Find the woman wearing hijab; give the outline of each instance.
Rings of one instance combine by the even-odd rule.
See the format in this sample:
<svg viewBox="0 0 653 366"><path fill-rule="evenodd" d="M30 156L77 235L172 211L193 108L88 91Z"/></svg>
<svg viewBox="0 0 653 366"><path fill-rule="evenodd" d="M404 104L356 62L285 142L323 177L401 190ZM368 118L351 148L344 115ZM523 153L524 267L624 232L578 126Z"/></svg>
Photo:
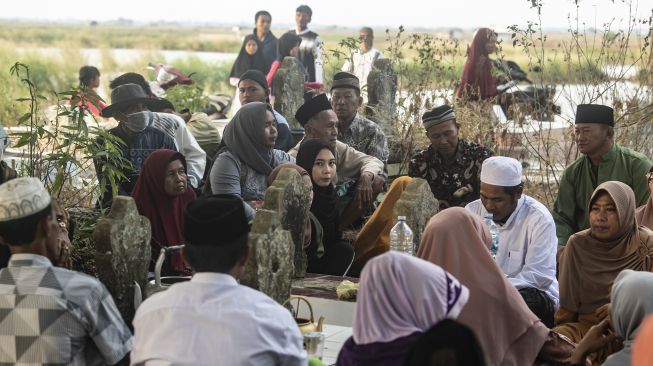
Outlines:
<svg viewBox="0 0 653 366"><path fill-rule="evenodd" d="M310 210L313 215L311 244L307 250L308 262L307 272L337 275L344 275L352 261L354 253L352 246L342 239L342 233L339 229L339 218L336 205L338 199L333 181L336 172L335 155L332 146L320 139L306 139L300 146L297 155L297 165L309 172L313 185L313 198Z"/></svg>
<svg viewBox="0 0 653 366"><path fill-rule="evenodd" d="M244 39L238 55L232 67L229 80L230 84L236 88L235 96L232 100L231 111L237 112L241 107L238 90L238 85L242 74L249 70L258 70L264 74L264 75L268 73L268 68L257 37L253 34L249 34Z"/></svg>
<svg viewBox="0 0 653 366"><path fill-rule="evenodd" d="M486 364L483 351L476 337L470 328L454 320L448 319L444 319L434 326L421 336L409 353L404 366L418 366L431 365L432 360L440 360L439 365L456 366L485 366Z"/></svg>
<svg viewBox="0 0 653 366"><path fill-rule="evenodd" d="M151 271L161 248L183 244L183 212L187 204L196 198L195 192L188 185L186 171L186 161L183 155L175 151L164 149L159 149L151 153L145 162L132 194L140 214L148 218L150 222L152 235L151 242L152 252ZM175 275L189 273L179 253L173 253L170 258L166 258L162 271L162 275Z"/></svg>
<svg viewBox="0 0 653 366"><path fill-rule="evenodd" d="M338 356L336 365L341 366L386 366L403 364L408 352L424 332L444 319L456 319L469 299L470 293L455 277L439 267L417 258L401 253L392 251L376 257L369 261L362 272L354 315L353 336L346 341Z"/></svg>
<svg viewBox="0 0 653 366"><path fill-rule="evenodd" d="M470 300L458 317L458 321L472 329L485 352L489 365L532 365L538 356L540 360L551 362L569 359L573 350L573 346L548 329L529 309L517 291L507 279L490 255L491 236L488 229L480 217L461 207L453 207L440 212L431 218L424 231L417 255L439 266L457 278L464 285L470 289Z"/></svg>
<svg viewBox="0 0 653 366"><path fill-rule="evenodd" d="M250 102L242 107L227 125L224 130L222 140L224 146L219 152L211 169L209 183L212 194L228 194L235 195L243 199L247 216L250 221L254 218L256 209L262 206L267 186L267 178L275 167L286 162L294 162L294 158L282 151L274 149L277 135L275 119L270 105L259 102Z"/></svg>
<svg viewBox="0 0 653 366"><path fill-rule="evenodd" d="M482 100L494 97L498 94L496 87L496 81L492 73L492 63L489 57L490 54L496 52L497 34L492 30L488 28L479 28L474 35L473 40L468 50L467 59L465 63L460 84L456 92L457 98L465 98L469 100Z"/></svg>
<svg viewBox="0 0 653 366"><path fill-rule="evenodd" d="M575 342L579 342L592 326L599 323L609 315L610 291L614 280L622 270L650 271L653 257L653 232L637 223L635 216L635 197L631 188L622 182L609 181L603 183L596 188L589 202L589 216L590 228L579 232L570 237L562 255L559 266L560 308L555 314L556 326L554 330L568 337ZM606 355L620 347L615 343L612 348L606 348L605 352L597 353L597 360L604 360Z"/></svg>

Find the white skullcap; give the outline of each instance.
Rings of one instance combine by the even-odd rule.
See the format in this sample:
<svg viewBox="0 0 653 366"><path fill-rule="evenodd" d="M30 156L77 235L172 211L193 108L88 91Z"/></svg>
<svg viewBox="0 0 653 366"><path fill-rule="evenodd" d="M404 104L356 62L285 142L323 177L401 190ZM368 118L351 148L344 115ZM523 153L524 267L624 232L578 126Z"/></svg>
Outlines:
<svg viewBox="0 0 653 366"><path fill-rule="evenodd" d="M480 178L481 182L495 186L510 187L516 186L522 183L522 164L517 160L509 157L495 156L485 160L482 165Z"/></svg>
<svg viewBox="0 0 653 366"><path fill-rule="evenodd" d="M50 195L43 185L40 180L32 177L21 177L6 182L0 186L0 222L8 221L23 218L41 212L51 204L51 199Z"/></svg>

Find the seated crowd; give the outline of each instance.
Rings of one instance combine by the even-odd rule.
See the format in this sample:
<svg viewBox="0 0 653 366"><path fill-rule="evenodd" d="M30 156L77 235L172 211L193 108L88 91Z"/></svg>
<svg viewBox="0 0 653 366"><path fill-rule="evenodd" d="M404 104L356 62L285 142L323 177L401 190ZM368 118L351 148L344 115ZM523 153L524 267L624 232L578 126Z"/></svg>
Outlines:
<svg viewBox="0 0 653 366"><path fill-rule="evenodd" d="M99 156L94 162L98 181L104 192L96 205L107 209L115 194L133 197L139 212L151 222L151 272L161 249L184 244L182 251L170 253L162 269L162 275L193 277L145 300L139 307L131 326L125 323L105 286L93 277L71 270L72 224L38 179L1 174L0 197L0 364L267 365L303 365L320 363L307 357L302 336L290 312L267 295L238 283L253 252L248 236L258 211L264 205L268 188L284 168L299 172L310 203L303 243L309 273L360 278L353 320L353 333L338 355L336 365L652 365L653 313L653 163L644 155L615 144L613 108L590 103L577 106L574 137L582 155L564 170L553 210L525 193L522 163L510 157L495 155L488 147L461 139L454 109L444 104L425 112L421 120L430 145L411 156L407 176L388 178L389 143L381 127L358 112L364 100L358 73L337 72L331 81L330 95L308 93L293 117L304 129L304 138L295 143L287 118L270 106L270 80L265 71L280 64L269 33L270 13L258 12L254 33L246 38L232 74L240 105L221 135L206 114L196 113L183 118L169 101L156 97L141 74L124 73L111 82L111 103L97 112L118 122L108 133L125 142L115 147L101 137L96 143L120 151L130 163L114 186L106 174L110 162ZM440 211L429 219L414 256L390 250L389 235L395 220L393 208L411 181L426 180ZM291 56L309 52L303 42L320 38L306 27L313 13L307 5L297 8L297 30L285 34L278 42ZM310 63L305 71L312 76L305 82L322 84L321 69ZM366 46L371 49L372 30L364 28ZM0 130L0 154L6 146L6 135Z"/></svg>

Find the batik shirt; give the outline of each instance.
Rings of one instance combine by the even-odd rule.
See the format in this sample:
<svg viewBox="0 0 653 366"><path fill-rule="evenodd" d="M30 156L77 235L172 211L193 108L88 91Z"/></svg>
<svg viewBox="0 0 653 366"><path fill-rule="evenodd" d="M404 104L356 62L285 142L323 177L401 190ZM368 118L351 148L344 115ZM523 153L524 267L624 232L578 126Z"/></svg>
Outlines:
<svg viewBox="0 0 653 366"><path fill-rule="evenodd" d="M439 200L440 209L456 206L464 206L480 197L480 173L482 162L487 158L493 155L492 151L482 145L459 140L457 149L453 159L445 159L430 146L426 149L418 152L411 159L409 165L409 176L421 178L427 180L435 197Z"/></svg>
<svg viewBox="0 0 653 366"><path fill-rule="evenodd" d="M121 317L111 296L105 287L96 279L90 276L61 268L54 267L46 257L33 254L13 254L7 268L0 270L0 365L99 365L114 364L121 360L132 349L132 335Z"/></svg>
<svg viewBox="0 0 653 366"><path fill-rule="evenodd" d="M358 114L357 114L352 121L350 125L347 129L338 128L338 140L367 155L375 157L385 163L387 163L389 152L386 136L380 126L374 122Z"/></svg>

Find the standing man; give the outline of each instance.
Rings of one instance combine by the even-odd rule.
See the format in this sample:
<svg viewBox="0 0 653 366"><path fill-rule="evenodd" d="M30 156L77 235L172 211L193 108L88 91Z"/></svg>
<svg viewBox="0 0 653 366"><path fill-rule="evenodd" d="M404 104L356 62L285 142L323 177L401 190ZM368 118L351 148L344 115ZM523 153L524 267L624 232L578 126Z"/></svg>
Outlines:
<svg viewBox="0 0 653 366"><path fill-rule="evenodd" d="M271 23L271 15L268 11L262 10L255 13L255 26L253 33L257 38L259 42L259 46L264 57L266 65L266 69L269 71L271 65L277 58L278 53L277 49L278 41L277 37L270 31Z"/></svg>
<svg viewBox="0 0 653 366"><path fill-rule="evenodd" d="M332 97L331 101L332 107L338 118L338 140L346 144L367 155L374 156L386 164L388 159L389 153L386 136L380 126L374 122L362 116L358 111L363 101L361 94L359 79L354 75L348 72L339 72L334 75L331 90Z"/></svg>
<svg viewBox="0 0 653 366"><path fill-rule="evenodd" d="M308 25L311 21L312 17L312 11L310 7L306 5L301 5L296 9L295 18L296 25L295 34L299 36L302 40L299 47L299 59L307 70L309 79L305 81L323 83L323 66L322 47L321 40L318 34L308 29Z"/></svg>
<svg viewBox="0 0 653 366"><path fill-rule="evenodd" d="M484 160L481 171L480 199L467 204L466 209L482 217L489 213L498 227L498 248L496 254L496 262L524 299L529 308L549 328L553 327L554 313L559 304L559 287L556 278L556 259L557 245L555 224L549 210L541 203L529 196L523 194L522 167L520 162L509 157L496 156Z"/></svg>
<svg viewBox="0 0 653 366"><path fill-rule="evenodd" d="M589 227L588 216L588 206L589 200L595 188L600 184L606 181L620 181L631 187L635 194L637 206L645 204L649 198L650 194L647 180L647 176L652 164L648 158L640 153L618 145L614 141L614 122L613 109L607 106L592 104L582 104L577 106L575 125L575 137L578 149L583 155L567 167L563 173L553 211L557 232L558 244L564 246L571 235Z"/></svg>
<svg viewBox="0 0 653 366"><path fill-rule="evenodd" d="M132 345L132 336L107 289L95 277L54 266L59 260L61 228L52 207L50 196L38 179L30 177L21 177L0 185L0 242L9 248L11 255L8 267L0 270L0 311L2 315L0 365L112 365L128 361Z"/></svg>
<svg viewBox="0 0 653 366"><path fill-rule="evenodd" d="M149 364L166 365L307 365L307 357L302 344L303 338L290 312L265 294L238 283L252 252L248 239L249 227L241 199L231 195L213 195L202 197L188 204L184 212L184 237L186 244L182 252L183 259L193 268L194 274L190 281L176 284L167 290L147 299L138 309L133 322L135 333L134 346L131 358L133 365Z"/></svg>
<svg viewBox="0 0 653 366"><path fill-rule="evenodd" d="M377 49L373 47L373 42L374 36L372 28L368 27L362 27L359 32L359 49L352 53L343 66L341 70L353 73L360 81L360 86L365 96L367 93L366 88L368 76L373 67L374 63L377 59L383 58L383 54Z"/></svg>
<svg viewBox="0 0 653 366"><path fill-rule="evenodd" d="M416 153L410 160L408 176L425 179L429 184L432 192L439 202L440 210L450 207L463 206L470 202L478 199L480 190L480 172L483 161L494 154L485 146L459 139L458 134L459 129L453 109L447 105L442 105L424 113L422 119L426 134L431 143L428 148Z"/></svg>

